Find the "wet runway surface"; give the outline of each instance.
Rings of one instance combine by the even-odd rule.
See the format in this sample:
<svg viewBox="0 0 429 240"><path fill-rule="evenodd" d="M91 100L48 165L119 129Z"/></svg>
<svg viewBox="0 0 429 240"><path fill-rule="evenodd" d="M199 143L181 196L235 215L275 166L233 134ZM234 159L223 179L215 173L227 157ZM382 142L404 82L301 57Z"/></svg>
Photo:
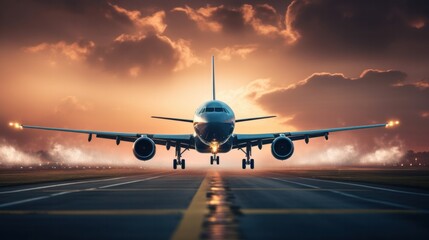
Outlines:
<svg viewBox="0 0 429 240"><path fill-rule="evenodd" d="M34 184L0 188L0 222L2 239L119 239L123 238L134 239L281 239L289 238L312 239L318 238L346 239L397 239L402 238L427 239L429 232L429 192L416 189L364 183L323 180L289 175L285 172L251 171L221 172L212 171L206 172L186 171L151 171L132 176Z"/></svg>

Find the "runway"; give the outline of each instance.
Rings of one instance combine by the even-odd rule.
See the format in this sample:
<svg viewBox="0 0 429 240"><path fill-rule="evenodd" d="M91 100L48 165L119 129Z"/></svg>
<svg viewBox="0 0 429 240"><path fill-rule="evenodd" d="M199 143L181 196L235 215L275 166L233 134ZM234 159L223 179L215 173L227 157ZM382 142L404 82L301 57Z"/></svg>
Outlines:
<svg viewBox="0 0 429 240"><path fill-rule="evenodd" d="M402 238L427 239L429 232L429 191L416 189L358 182L333 181L294 175L288 175L287 171L203 171L156 171L150 170L134 176L124 176L38 184L32 184L0 188L0 222L2 239L200 239L334 239L397 239Z"/></svg>

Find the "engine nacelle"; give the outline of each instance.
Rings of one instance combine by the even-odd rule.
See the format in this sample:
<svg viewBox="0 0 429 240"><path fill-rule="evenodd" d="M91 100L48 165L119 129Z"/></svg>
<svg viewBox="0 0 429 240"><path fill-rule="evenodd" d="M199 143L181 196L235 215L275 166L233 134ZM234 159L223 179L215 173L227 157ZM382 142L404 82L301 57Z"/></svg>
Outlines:
<svg viewBox="0 0 429 240"><path fill-rule="evenodd" d="M156 151L156 147L154 141L151 139L147 137L141 137L135 141L133 145L133 152L136 158L140 160L146 161L149 160L154 157Z"/></svg>
<svg viewBox="0 0 429 240"><path fill-rule="evenodd" d="M272 155L277 159L281 160L285 160L289 158L293 155L294 149L294 144L289 138L282 136L275 138L272 143L271 148Z"/></svg>

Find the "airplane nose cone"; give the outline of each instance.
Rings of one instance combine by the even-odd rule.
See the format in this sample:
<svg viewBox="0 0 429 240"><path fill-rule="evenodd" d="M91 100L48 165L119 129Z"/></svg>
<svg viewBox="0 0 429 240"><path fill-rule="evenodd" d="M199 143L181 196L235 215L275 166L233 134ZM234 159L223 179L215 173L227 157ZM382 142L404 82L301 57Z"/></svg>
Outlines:
<svg viewBox="0 0 429 240"><path fill-rule="evenodd" d="M195 125L195 131L197 134L203 141L208 143L213 141L222 142L226 141L232 133L234 128L232 124L233 123L217 122L208 122L206 123L199 123Z"/></svg>

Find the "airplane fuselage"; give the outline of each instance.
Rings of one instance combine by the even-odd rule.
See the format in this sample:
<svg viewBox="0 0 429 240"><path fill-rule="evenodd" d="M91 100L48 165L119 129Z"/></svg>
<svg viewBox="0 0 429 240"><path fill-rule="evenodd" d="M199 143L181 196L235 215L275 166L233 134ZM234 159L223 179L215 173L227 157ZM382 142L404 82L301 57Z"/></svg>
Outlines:
<svg viewBox="0 0 429 240"><path fill-rule="evenodd" d="M213 153L213 154L230 151L232 147L232 137L235 125L235 116L233 110L225 103L217 100L213 100L204 103L196 110L193 121L195 140L195 146L197 151L203 153Z"/></svg>

